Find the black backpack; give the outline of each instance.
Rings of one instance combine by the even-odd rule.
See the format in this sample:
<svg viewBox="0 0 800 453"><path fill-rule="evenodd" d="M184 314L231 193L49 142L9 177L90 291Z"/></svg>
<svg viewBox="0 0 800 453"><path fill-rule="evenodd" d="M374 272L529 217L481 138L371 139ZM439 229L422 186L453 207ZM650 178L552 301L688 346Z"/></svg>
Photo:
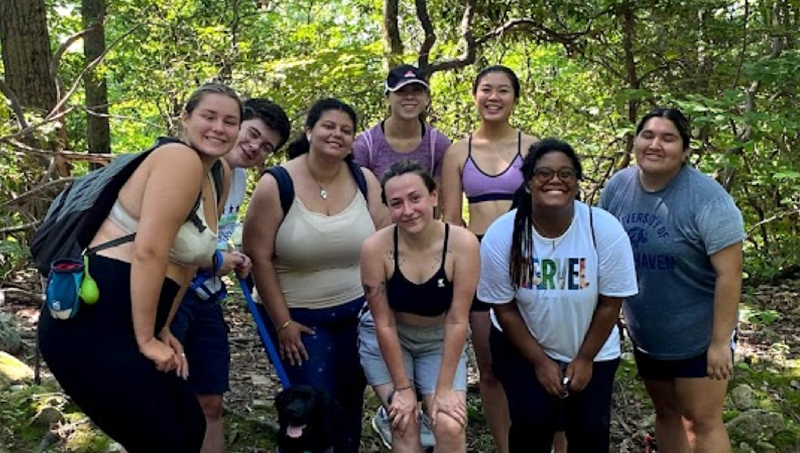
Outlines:
<svg viewBox="0 0 800 453"><path fill-rule="evenodd" d="M175 138L159 137L151 148L138 153L123 154L116 157L105 167L92 171L77 179L64 189L52 202L44 220L31 241L30 250L37 268L43 276L47 276L54 261L65 258L71 258L79 260L81 255L95 235L101 224L106 219L118 196L119 191L138 167L152 151L166 144L183 142ZM218 160L212 168L212 174L217 193L218 203L223 191L223 166ZM199 194L188 220L202 231L205 227L196 212L201 200ZM115 245L133 241L136 233L110 241Z"/></svg>
<svg viewBox="0 0 800 453"><path fill-rule="evenodd" d="M269 174L276 179L278 186L281 206L284 216L286 215L294 201L295 193L292 179L284 167L280 166L274 166L265 170L261 175ZM346 160L348 167L352 174L360 191L365 199L368 200L368 191L367 182L361 167L353 161L349 159Z"/></svg>

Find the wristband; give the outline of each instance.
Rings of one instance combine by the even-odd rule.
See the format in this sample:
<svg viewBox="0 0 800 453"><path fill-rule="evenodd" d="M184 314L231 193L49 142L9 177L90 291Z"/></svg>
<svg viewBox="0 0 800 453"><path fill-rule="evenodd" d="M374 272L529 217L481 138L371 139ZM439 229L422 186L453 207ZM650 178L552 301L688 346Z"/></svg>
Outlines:
<svg viewBox="0 0 800 453"><path fill-rule="evenodd" d="M292 322L291 318L284 323L277 329L277 332L279 332L283 330L287 327L292 323Z"/></svg>

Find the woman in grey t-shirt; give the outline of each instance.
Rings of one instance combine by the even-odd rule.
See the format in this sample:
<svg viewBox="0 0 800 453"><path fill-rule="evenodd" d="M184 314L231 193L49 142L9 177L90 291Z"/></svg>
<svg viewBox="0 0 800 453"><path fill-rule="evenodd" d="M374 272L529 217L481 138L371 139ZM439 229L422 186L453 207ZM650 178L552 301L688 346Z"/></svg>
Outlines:
<svg viewBox="0 0 800 453"><path fill-rule="evenodd" d="M686 164L690 149L690 127L688 121L679 110L659 108L645 115L637 127L634 151L638 165L618 172L607 184L599 205L619 218L630 238L636 262L639 294L626 299L624 314L634 344L637 366L656 409L656 437L661 451L697 451L730 452L730 442L722 420L722 409L728 382L732 372L732 338L736 324L741 288L744 231L741 213L723 188L716 181Z"/></svg>

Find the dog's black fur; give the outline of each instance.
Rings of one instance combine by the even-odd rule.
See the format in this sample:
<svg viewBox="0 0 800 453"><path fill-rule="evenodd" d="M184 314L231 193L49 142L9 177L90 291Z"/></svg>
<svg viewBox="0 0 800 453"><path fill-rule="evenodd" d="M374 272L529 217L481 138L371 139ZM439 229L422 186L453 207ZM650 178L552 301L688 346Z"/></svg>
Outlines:
<svg viewBox="0 0 800 453"><path fill-rule="evenodd" d="M334 402L327 393L319 389L305 385L294 385L278 393L275 399L275 406L278 413L279 429L277 437L279 453L324 453L333 447L334 424L336 419ZM290 426L296 427L305 426L302 430L302 434L298 437L292 437L286 433Z"/></svg>

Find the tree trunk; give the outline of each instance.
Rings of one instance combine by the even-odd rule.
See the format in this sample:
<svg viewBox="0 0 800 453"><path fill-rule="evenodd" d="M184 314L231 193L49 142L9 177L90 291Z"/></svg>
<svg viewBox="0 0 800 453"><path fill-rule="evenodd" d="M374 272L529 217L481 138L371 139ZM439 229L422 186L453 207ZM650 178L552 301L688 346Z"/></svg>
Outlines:
<svg viewBox="0 0 800 453"><path fill-rule="evenodd" d="M44 0L0 0L0 40L6 84L16 95L22 106L28 109L36 109L46 114L56 105L56 90L54 81L50 78L51 51L49 34L47 26Z"/></svg>
<svg viewBox="0 0 800 453"><path fill-rule="evenodd" d="M89 71L84 79L84 85L86 94L87 122L87 135L89 152L105 154L111 153L108 111L108 100L106 79L101 70L96 69ZM87 65L102 55L105 50L104 20L106 11L105 0L81 0L81 7L82 18L84 27L91 30L83 39L85 60Z"/></svg>

